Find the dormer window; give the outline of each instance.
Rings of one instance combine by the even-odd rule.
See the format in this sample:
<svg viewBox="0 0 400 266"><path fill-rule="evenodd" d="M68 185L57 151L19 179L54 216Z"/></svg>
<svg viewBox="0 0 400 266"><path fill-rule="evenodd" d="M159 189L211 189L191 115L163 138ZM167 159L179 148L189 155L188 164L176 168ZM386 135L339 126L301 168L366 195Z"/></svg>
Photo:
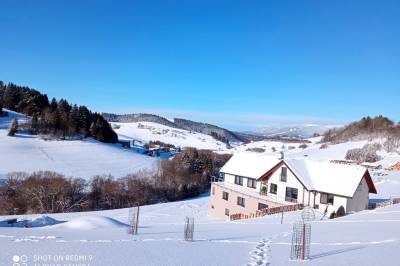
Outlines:
<svg viewBox="0 0 400 266"><path fill-rule="evenodd" d="M254 188L255 189L257 185L257 183L256 179L250 178L248 178L247 181L247 187L252 188Z"/></svg>
<svg viewBox="0 0 400 266"><path fill-rule="evenodd" d="M287 182L287 169L286 167L282 167L281 170L280 181L283 182Z"/></svg>
<svg viewBox="0 0 400 266"><path fill-rule="evenodd" d="M235 176L235 184L243 186L243 177L241 176Z"/></svg>

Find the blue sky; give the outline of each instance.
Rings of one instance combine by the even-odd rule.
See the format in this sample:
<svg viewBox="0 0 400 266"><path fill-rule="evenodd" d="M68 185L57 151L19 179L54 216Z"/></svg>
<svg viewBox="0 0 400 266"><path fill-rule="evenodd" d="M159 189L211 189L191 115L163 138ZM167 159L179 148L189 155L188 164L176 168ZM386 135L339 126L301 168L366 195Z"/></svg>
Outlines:
<svg viewBox="0 0 400 266"><path fill-rule="evenodd" d="M381 1L283 1L194 1L17 1L1 1L0 32L0 79L37 88L50 96L67 98L71 102L86 105L95 110L109 112L152 112L171 117L177 116L214 123L234 129L250 129L269 124L325 123L332 124L347 122L369 115L384 114L399 122L400 67L400 1Z"/></svg>

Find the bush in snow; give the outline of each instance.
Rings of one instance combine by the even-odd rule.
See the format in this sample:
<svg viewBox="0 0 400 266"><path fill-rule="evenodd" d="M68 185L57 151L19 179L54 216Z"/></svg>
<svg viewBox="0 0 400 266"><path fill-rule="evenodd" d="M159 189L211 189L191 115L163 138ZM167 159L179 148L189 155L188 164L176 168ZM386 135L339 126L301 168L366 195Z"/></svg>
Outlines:
<svg viewBox="0 0 400 266"><path fill-rule="evenodd" d="M384 142L383 147L387 152L398 152L398 148L400 147L400 137L390 137Z"/></svg>
<svg viewBox="0 0 400 266"><path fill-rule="evenodd" d="M352 149L347 151L345 158L345 159L350 160L356 161L358 163L364 162L368 162L371 163L376 162L382 159L376 152L381 149L382 145L375 143L373 144L368 144L364 145L361 149L359 148Z"/></svg>
<svg viewBox="0 0 400 266"><path fill-rule="evenodd" d="M196 196L209 190L211 178L219 174L219 170L231 156L226 154L217 154L207 150L199 150L189 147L170 160L162 161L158 172L143 172L117 179L109 175L95 176L90 181L74 178L69 178L53 172L39 172L31 174L21 173L15 173L9 174L5 184L0 187L0 215L35 213L45 213L99 210L130 207L131 206L178 200Z"/></svg>
<svg viewBox="0 0 400 266"><path fill-rule="evenodd" d="M249 148L245 150L248 151L260 153L264 153L266 150L263 148L256 147L252 148Z"/></svg>
<svg viewBox="0 0 400 266"><path fill-rule="evenodd" d="M321 145L320 148L321 149L327 149L328 148L328 144L325 143Z"/></svg>
<svg viewBox="0 0 400 266"><path fill-rule="evenodd" d="M298 146L300 147L298 148L305 149L309 146L308 145L304 143Z"/></svg>
<svg viewBox="0 0 400 266"><path fill-rule="evenodd" d="M276 152L276 149L277 148L273 147L271 148L272 152Z"/></svg>

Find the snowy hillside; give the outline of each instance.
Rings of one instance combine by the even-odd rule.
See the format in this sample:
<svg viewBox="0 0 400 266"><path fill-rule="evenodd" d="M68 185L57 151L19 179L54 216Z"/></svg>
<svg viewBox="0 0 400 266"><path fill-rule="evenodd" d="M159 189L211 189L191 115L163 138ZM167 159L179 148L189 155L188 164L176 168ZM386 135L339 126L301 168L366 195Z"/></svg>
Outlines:
<svg viewBox="0 0 400 266"><path fill-rule="evenodd" d="M27 121L29 121L30 118L29 117L22 114L5 109L3 109L4 112L8 112L6 114L6 116L0 116L0 129L9 129L14 118L18 120L19 123L23 123Z"/></svg>
<svg viewBox="0 0 400 266"><path fill-rule="evenodd" d="M71 141L46 141L37 137L29 135L19 135L12 137L7 137L7 130L0 130L0 148L1 146L0 159L1 164L0 171L0 177L10 172L19 171L30 172L42 170L54 171L68 176L85 178L89 178L95 175L102 174L111 174L116 177L120 177L137 171L143 169L152 169L157 160L152 157L141 155L131 151L122 149L119 145L106 144L90 139Z"/></svg>
<svg viewBox="0 0 400 266"><path fill-rule="evenodd" d="M366 211L333 220L313 221L312 226L311 249L311 260L304 262L289 261L292 223L300 219L300 212L285 213L282 225L280 215L267 216L258 219L230 222L210 219L207 215L209 197L205 196L193 200L145 206L141 208L139 235L135 236L127 234L128 209L86 213L55 214L50 217L30 216L18 217L22 219L34 220L34 225L42 226L48 223L56 225L33 228L20 228L0 227L0 261L11 264L13 256L17 255L31 263L36 259L35 263L55 263L54 259L74 255L75 263L84 263L97 266L109 265L230 265L394 265L393 262L399 260L400 231L398 230L400 215L400 205L370 211ZM195 217L195 227L194 242L183 242L184 216L191 215Z"/></svg>
<svg viewBox="0 0 400 266"><path fill-rule="evenodd" d="M119 145L106 144L90 139L71 141L46 141L35 136L24 134L18 134L14 137L7 136L9 125L15 116L21 124L29 118L14 112L8 112L9 115L5 117L0 117L0 179L5 177L7 173L16 171L30 172L42 170L54 171L68 176L85 178L89 178L95 175L108 174L118 177L146 169L152 170L157 160L151 157L139 154L123 149Z"/></svg>
<svg viewBox="0 0 400 266"><path fill-rule="evenodd" d="M210 149L216 151L226 151L228 150L225 144L208 135L182 129L178 129L152 122L138 122L134 123L112 123L113 127L120 139L132 139L141 141L142 143L146 143L150 141L156 141L156 140L182 148L187 147L194 147L200 149Z"/></svg>

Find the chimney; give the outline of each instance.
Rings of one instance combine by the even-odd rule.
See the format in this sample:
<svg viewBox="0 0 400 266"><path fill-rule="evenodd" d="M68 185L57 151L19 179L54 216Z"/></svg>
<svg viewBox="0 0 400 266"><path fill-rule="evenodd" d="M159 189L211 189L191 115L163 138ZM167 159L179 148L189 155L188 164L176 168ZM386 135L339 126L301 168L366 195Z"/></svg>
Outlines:
<svg viewBox="0 0 400 266"><path fill-rule="evenodd" d="M281 156L280 160L283 160L284 158L284 152L282 151L280 152Z"/></svg>

